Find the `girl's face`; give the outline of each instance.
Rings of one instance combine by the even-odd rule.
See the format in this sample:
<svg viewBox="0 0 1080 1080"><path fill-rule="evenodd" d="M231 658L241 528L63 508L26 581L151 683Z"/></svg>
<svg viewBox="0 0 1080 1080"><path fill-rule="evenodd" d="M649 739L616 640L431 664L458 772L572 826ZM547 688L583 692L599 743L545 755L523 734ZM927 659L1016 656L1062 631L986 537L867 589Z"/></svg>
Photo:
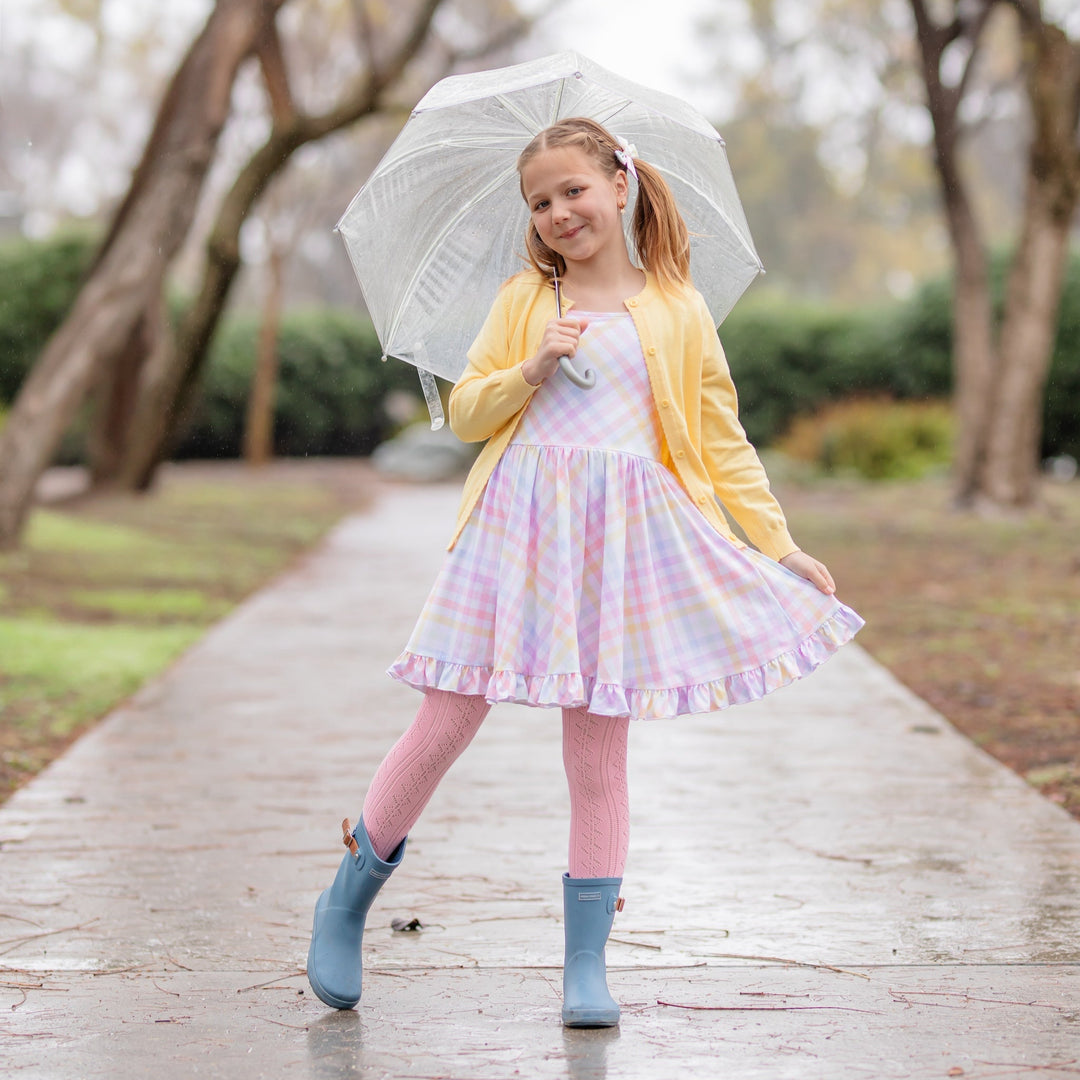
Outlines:
<svg viewBox="0 0 1080 1080"><path fill-rule="evenodd" d="M627 182L625 173L619 169L613 178L606 175L588 154L575 147L558 147L541 151L524 166L521 173L522 190L540 238L570 264L588 262L613 251L626 250L620 212L627 199Z"/></svg>

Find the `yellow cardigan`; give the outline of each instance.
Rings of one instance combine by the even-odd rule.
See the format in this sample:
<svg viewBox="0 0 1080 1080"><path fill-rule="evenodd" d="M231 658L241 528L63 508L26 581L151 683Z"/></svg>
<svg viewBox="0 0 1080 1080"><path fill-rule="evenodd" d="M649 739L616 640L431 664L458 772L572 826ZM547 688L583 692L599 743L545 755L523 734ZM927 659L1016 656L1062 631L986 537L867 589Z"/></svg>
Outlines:
<svg viewBox="0 0 1080 1080"><path fill-rule="evenodd" d="M769 487L767 476L738 419L735 388L707 306L697 290L662 291L650 274L642 292L624 302L634 322L643 351L662 436L661 459L712 526L726 538L741 548L715 498L719 497L757 549L777 561L798 549L788 531L783 513ZM556 316L553 287L532 269L510 278L501 288L484 325L468 353L468 365L449 397L449 423L457 436L467 442L488 440L467 477L455 531L449 545L452 549L534 393L543 391L525 381L521 364L536 353L547 322ZM563 294L564 313L574 302Z"/></svg>

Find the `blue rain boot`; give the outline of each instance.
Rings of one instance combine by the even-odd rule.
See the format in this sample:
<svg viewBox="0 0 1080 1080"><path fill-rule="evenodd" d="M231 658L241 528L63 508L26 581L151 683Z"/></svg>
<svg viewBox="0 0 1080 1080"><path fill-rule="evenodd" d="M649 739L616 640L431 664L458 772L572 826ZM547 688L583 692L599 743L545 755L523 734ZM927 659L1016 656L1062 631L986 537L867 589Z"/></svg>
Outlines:
<svg viewBox="0 0 1080 1080"><path fill-rule="evenodd" d="M563 877L565 938L563 1024L568 1027L611 1027L619 1024L620 1008L608 992L606 980L605 947L616 911L622 909L623 903L618 895L622 878L572 879L568 874Z"/></svg>
<svg viewBox="0 0 1080 1080"><path fill-rule="evenodd" d="M362 819L351 833L348 818L342 824L345 844L350 850L343 858L333 884L322 893L315 907L312 937L307 960L307 974L312 989L325 1004L338 1009L352 1009L361 998L362 975L361 947L366 915L378 891L401 861L405 846L404 839L386 862L375 854Z"/></svg>

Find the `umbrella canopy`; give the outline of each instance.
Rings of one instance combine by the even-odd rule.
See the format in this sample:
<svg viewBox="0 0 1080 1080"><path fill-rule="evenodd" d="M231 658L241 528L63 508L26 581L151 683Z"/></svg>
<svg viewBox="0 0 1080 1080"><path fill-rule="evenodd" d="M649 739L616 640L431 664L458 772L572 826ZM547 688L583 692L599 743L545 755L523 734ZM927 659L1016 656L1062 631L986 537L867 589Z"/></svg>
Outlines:
<svg viewBox="0 0 1080 1080"><path fill-rule="evenodd" d="M405 127L337 223L385 353L455 382L465 368L467 350L480 329L500 284L523 267L528 209L521 196L515 164L519 153L538 132L563 118L585 115L635 146L635 156L658 168L670 186L691 234L691 275L718 325L761 269L731 173L721 136L696 110L677 98L638 85L604 69L579 54L568 52L509 67L447 78L435 85L415 108ZM425 390L437 424L433 381L426 379Z"/></svg>

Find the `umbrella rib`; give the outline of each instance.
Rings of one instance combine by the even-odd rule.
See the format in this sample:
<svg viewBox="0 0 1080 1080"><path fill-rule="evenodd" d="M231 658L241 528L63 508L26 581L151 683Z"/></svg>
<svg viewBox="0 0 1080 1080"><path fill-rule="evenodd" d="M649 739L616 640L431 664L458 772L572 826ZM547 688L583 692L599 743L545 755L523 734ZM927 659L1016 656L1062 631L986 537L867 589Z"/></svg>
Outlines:
<svg viewBox="0 0 1080 1080"><path fill-rule="evenodd" d="M531 135L535 135L536 131L526 114L522 113L505 95L495 95L495 100L499 102L525 129Z"/></svg>
<svg viewBox="0 0 1080 1080"><path fill-rule="evenodd" d="M508 180L513 170L504 168L488 185L479 191L454 213L428 246L428 252L419 262L409 281L401 294L406 299L412 296L417 284L435 257L442 242L457 226L467 212ZM406 307L402 304L387 332L388 343L393 341L402 320Z"/></svg>
<svg viewBox="0 0 1080 1080"><path fill-rule="evenodd" d="M613 107L611 111L605 113L602 120L598 119L601 124L606 127L612 119L616 117L620 113L626 110L632 103L627 99L624 99L617 107Z"/></svg>
<svg viewBox="0 0 1080 1080"><path fill-rule="evenodd" d="M566 83L565 77L559 83L555 102L553 110L549 118L549 126L554 124L559 119Z"/></svg>

